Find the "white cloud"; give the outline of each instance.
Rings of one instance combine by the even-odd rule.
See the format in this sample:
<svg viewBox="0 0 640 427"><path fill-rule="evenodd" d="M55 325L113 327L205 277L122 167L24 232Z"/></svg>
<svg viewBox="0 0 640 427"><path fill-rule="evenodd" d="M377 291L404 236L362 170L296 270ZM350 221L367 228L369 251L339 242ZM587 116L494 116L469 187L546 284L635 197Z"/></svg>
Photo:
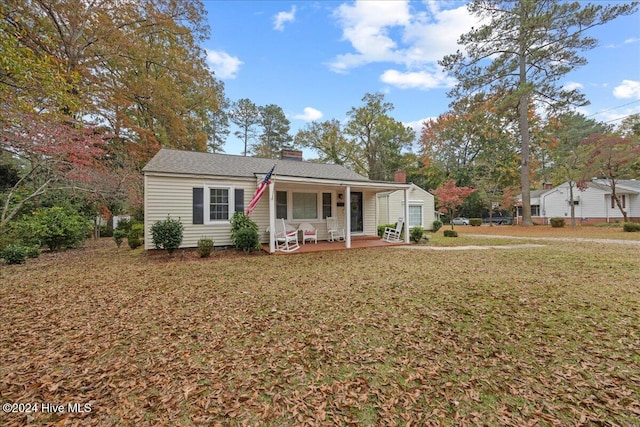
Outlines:
<svg viewBox="0 0 640 427"><path fill-rule="evenodd" d="M295 19L296 7L294 4L289 12L283 11L276 14L274 18L274 29L280 31L284 31L284 24L288 22L293 22Z"/></svg>
<svg viewBox="0 0 640 427"><path fill-rule="evenodd" d="M402 72L390 69L385 71L380 77L380 80L385 83L404 89L415 88L424 90L429 89L448 87L455 85L455 80L452 78L447 76L441 72L430 72L426 71L414 72Z"/></svg>
<svg viewBox="0 0 640 427"><path fill-rule="evenodd" d="M412 71L423 71L425 66L433 67L437 61L447 54L453 53L458 49L457 42L460 35L470 30L472 26L478 25L476 18L469 14L465 6L444 10L440 9L443 3L438 1L425 1L423 10L415 11L419 7L415 2L397 1L357 1L352 4L343 4L337 8L334 14L343 30L343 39L351 43L354 52L337 55L329 65L334 72L345 72L352 68L375 62L387 62L405 65Z"/></svg>
<svg viewBox="0 0 640 427"><path fill-rule="evenodd" d="M302 120L308 122L314 121L319 119L323 117L323 113L311 107L305 107L304 109L304 113L292 116L296 119Z"/></svg>
<svg viewBox="0 0 640 427"><path fill-rule="evenodd" d="M221 79L236 79L240 66L243 62L237 57L233 57L223 51L219 51L207 50L207 62L212 70L213 69L217 77Z"/></svg>
<svg viewBox="0 0 640 427"><path fill-rule="evenodd" d="M627 39L624 42L624 44L630 44L640 42L640 38L636 37L631 38Z"/></svg>
<svg viewBox="0 0 640 427"><path fill-rule="evenodd" d="M333 70L339 72L371 62L388 61L395 61L400 59L395 52L397 45L389 34L389 30L394 27L408 25L410 21L409 4L408 0L395 1L357 1L352 4L343 4L336 9L335 15L343 29L343 40L349 41L356 52L337 56L330 65Z"/></svg>
<svg viewBox="0 0 640 427"><path fill-rule="evenodd" d="M576 82L568 82L564 85L563 89L569 91L571 91L575 89L581 89L584 87L583 84Z"/></svg>
<svg viewBox="0 0 640 427"><path fill-rule="evenodd" d="M625 99L630 98L635 98L640 99L640 81L627 80L623 80L621 84L614 88L613 95L617 98L621 98Z"/></svg>

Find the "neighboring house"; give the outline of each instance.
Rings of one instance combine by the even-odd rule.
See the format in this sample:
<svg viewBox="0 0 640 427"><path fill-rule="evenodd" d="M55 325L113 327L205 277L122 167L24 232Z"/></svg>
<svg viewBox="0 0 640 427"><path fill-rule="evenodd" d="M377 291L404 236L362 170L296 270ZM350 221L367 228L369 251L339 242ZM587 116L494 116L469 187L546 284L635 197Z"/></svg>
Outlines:
<svg viewBox="0 0 640 427"><path fill-rule="evenodd" d="M605 222L619 222L623 220L623 216L611 195L611 188L607 180L601 179L595 179L588 183L584 191L578 189L574 182L573 196L576 224L591 224ZM556 187L542 190L531 191L531 200L532 218L535 223L547 225L549 218L556 217L571 218L571 212L569 186L566 182ZM640 181L634 180L619 180L616 185L616 193L619 197L630 221L640 221ZM519 207L517 213L519 222L521 222L521 210ZM518 199L521 203L521 194Z"/></svg>
<svg viewBox="0 0 640 427"><path fill-rule="evenodd" d="M436 218L434 196L430 193L414 184L411 184L409 191L409 206L408 225L410 229L417 225L430 231ZM404 191L396 191L377 193L377 221L378 225L395 223L399 217L404 217Z"/></svg>
<svg viewBox="0 0 640 427"><path fill-rule="evenodd" d="M270 244L270 251L275 252L273 233L276 219L283 218L296 227L302 222L309 222L317 229L319 240L327 240L326 217L335 215L346 230L345 247L351 247L351 236L377 236L376 197L378 193L402 190L407 193L412 185L403 183L373 181L339 165L315 163L302 161L302 152L295 150L283 150L281 159L272 159L161 149L144 168L145 249L153 249L150 228L156 222L171 217L180 219L184 226L183 247L196 247L198 240L204 237L213 239L216 246L231 245L230 220L235 212L245 212L259 184L272 167L276 164L270 186L250 216L258 225L261 242ZM410 211L407 203L404 212ZM408 232L405 239L408 244Z"/></svg>

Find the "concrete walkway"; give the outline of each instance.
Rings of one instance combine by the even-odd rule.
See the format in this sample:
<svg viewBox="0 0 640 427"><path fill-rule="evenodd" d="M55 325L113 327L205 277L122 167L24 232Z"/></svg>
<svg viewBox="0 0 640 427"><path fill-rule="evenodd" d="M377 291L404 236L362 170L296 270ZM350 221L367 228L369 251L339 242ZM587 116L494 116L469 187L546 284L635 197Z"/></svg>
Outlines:
<svg viewBox="0 0 640 427"><path fill-rule="evenodd" d="M528 237L501 235L486 235L474 234L473 237L488 238L530 240L551 242L553 241L574 242L578 243L583 242L607 244L615 244L640 246L640 240L597 239L595 238L579 238L557 237ZM395 248L401 249L447 251L499 249L519 249L544 247L548 245L542 244L525 243L523 244L499 245L477 246L479 245L455 246L446 247L423 245L412 245L396 246Z"/></svg>

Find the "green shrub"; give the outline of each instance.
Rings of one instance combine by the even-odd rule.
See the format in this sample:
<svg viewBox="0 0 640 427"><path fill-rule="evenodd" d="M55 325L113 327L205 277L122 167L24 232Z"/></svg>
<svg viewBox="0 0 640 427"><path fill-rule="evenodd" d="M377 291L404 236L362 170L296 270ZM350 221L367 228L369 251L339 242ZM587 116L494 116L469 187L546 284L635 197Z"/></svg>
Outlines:
<svg viewBox="0 0 640 427"><path fill-rule="evenodd" d="M197 246L197 252L201 258L208 257L209 257L212 252L214 248L214 241L211 239L207 238L203 238L198 241Z"/></svg>
<svg viewBox="0 0 640 427"><path fill-rule="evenodd" d="M182 241L184 228L179 218L178 220L173 219L168 216L166 220L159 221L153 224L151 228L152 241L156 249L166 249L171 256L176 249L179 248Z"/></svg>
<svg viewBox="0 0 640 427"><path fill-rule="evenodd" d="M458 235L457 231L453 230L451 230L447 229L446 231L445 229L443 233L445 237L458 237Z"/></svg>
<svg viewBox="0 0 640 427"><path fill-rule="evenodd" d="M434 222L433 220L432 227L433 231L436 232L443 226L443 222L439 220L435 220Z"/></svg>
<svg viewBox="0 0 640 427"><path fill-rule="evenodd" d="M640 223L630 222L625 222L623 225L623 230L626 232L640 232Z"/></svg>
<svg viewBox="0 0 640 427"><path fill-rule="evenodd" d="M416 226L411 229L410 234L410 239L415 242L417 243L421 241L423 236L423 232L424 232L423 228L418 226Z"/></svg>
<svg viewBox="0 0 640 427"><path fill-rule="evenodd" d="M27 257L27 248L24 246L16 244L10 244L4 248L0 254L1 257L4 258L7 264L23 264Z"/></svg>
<svg viewBox="0 0 640 427"><path fill-rule="evenodd" d="M118 224L116 228L116 229L123 230L128 233L131 229L132 223L131 219L127 218L123 218L118 221Z"/></svg>
<svg viewBox="0 0 640 427"><path fill-rule="evenodd" d="M40 208L31 216L24 216L17 226L24 242L29 246L39 246L40 242L48 247L53 251L63 248L70 248L75 247L82 243L93 229L93 226L91 222L76 212L60 207Z"/></svg>
<svg viewBox="0 0 640 427"><path fill-rule="evenodd" d="M26 256L29 258L34 259L39 257L41 253L41 250L39 246L27 246L25 247L26 251Z"/></svg>
<svg viewBox="0 0 640 427"><path fill-rule="evenodd" d="M135 236L129 236L128 234L127 238L127 242L130 249L135 249L141 246L143 242L140 238L134 235Z"/></svg>
<svg viewBox="0 0 640 427"><path fill-rule="evenodd" d="M247 228L242 228L236 231L234 240L235 248L242 250L246 252L251 252L257 250L261 248L259 240L259 236L257 231L252 228L246 227Z"/></svg>
<svg viewBox="0 0 640 427"><path fill-rule="evenodd" d="M123 240L127 233L125 230L117 228L118 229L113 230L113 237L116 244L119 249L121 245Z"/></svg>
<svg viewBox="0 0 640 427"><path fill-rule="evenodd" d="M396 223L391 223L393 224L388 224L378 225L377 228L377 233L380 238L381 238L384 236L384 232L386 229L387 228L394 228L396 227Z"/></svg>
<svg viewBox="0 0 640 427"><path fill-rule="evenodd" d="M248 228L252 229L258 232L258 226L250 217L246 215L242 212L235 212L230 222L231 224L231 238L235 243L235 237L238 232L243 229Z"/></svg>
<svg viewBox="0 0 640 427"><path fill-rule="evenodd" d="M236 249L241 249L245 251L251 251L258 250L261 248L259 240L258 229L258 225L249 217L242 212L236 212L231 219L231 238Z"/></svg>
<svg viewBox="0 0 640 427"><path fill-rule="evenodd" d="M99 229L100 237L113 237L113 233L114 231L112 226L108 224L109 225L101 225Z"/></svg>
<svg viewBox="0 0 640 427"><path fill-rule="evenodd" d="M482 219L483 218L470 218L469 220L469 224L472 226L481 226L483 222Z"/></svg>
<svg viewBox="0 0 640 427"><path fill-rule="evenodd" d="M550 218L550 223L552 228L561 228L565 226L565 219L561 217L552 217L554 218Z"/></svg>

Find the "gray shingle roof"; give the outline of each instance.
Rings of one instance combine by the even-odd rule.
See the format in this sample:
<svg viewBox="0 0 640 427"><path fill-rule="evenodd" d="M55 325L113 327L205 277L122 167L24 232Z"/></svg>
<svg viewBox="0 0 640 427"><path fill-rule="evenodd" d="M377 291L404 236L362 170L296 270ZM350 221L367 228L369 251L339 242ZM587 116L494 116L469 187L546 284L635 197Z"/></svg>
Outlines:
<svg viewBox="0 0 640 427"><path fill-rule="evenodd" d="M143 172L151 172L204 175L255 178L256 175L266 174L275 163L276 167L274 173L276 175L304 178L312 178L357 181L368 181L370 180L340 165L326 164L292 160L270 159L222 154L217 154L167 149L161 149L148 163L143 169Z"/></svg>

